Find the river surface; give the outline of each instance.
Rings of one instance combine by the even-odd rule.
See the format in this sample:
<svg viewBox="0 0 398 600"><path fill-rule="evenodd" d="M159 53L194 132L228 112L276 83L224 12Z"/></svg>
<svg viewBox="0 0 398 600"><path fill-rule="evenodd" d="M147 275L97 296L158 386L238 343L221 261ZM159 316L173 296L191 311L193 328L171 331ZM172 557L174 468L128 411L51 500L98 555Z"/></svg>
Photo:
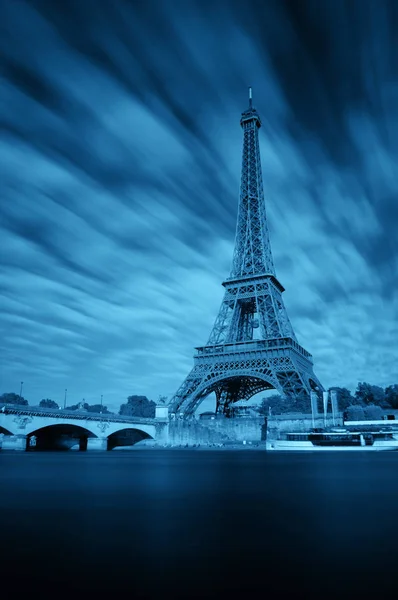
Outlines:
<svg viewBox="0 0 398 600"><path fill-rule="evenodd" d="M26 597L39 590L41 598L130 598L330 598L367 598L370 592L377 598L397 598L398 524L398 453L298 453L274 454L258 451L136 450L129 452L87 453L26 453L0 452L0 580L4 599ZM12 593L4 595L5 581L10 582Z"/></svg>

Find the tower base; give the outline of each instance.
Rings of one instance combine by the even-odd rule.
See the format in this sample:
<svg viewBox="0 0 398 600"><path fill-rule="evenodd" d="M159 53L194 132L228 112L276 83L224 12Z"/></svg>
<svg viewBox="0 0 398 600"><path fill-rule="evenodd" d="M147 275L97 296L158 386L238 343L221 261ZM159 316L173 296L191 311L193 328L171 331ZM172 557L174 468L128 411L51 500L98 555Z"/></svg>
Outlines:
<svg viewBox="0 0 398 600"><path fill-rule="evenodd" d="M281 395L308 401L308 407L310 411L310 391L323 392L323 388L313 371L312 356L292 338L277 338L273 339L198 347L194 362L194 367L170 403L169 412L185 417L192 415L200 404L210 393L215 392L217 400L217 412L228 417L233 403L242 400L246 400L263 390L274 389Z"/></svg>

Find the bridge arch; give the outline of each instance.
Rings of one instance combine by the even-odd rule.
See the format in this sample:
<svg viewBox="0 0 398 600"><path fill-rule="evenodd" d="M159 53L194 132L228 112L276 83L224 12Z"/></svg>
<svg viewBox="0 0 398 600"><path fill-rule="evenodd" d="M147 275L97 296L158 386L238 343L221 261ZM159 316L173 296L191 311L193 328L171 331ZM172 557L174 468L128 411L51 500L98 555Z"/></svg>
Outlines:
<svg viewBox="0 0 398 600"><path fill-rule="evenodd" d="M112 450L119 447L132 446L145 439L153 439L153 436L147 432L137 426L126 426L128 427L121 428L108 435L108 450Z"/></svg>
<svg viewBox="0 0 398 600"><path fill-rule="evenodd" d="M210 378L202 383L181 406L177 413L182 413L186 415L191 415L205 399L212 392L220 393L224 389L228 389L237 382L241 382L245 385L242 390L243 396L236 397L234 401L243 400L248 400L253 396L258 393L265 390L274 389L283 396L283 391L282 386L270 374L261 371L245 370L240 370L232 373L223 373Z"/></svg>
<svg viewBox="0 0 398 600"><path fill-rule="evenodd" d="M137 420L137 422L128 422L124 423L118 422L110 422L106 421L96 425L97 429L102 431L99 434L97 430L97 435L100 437L109 437L114 434L125 429L135 429L141 431L149 436L154 438L156 435L156 428L154 424L148 423L142 423Z"/></svg>
<svg viewBox="0 0 398 600"><path fill-rule="evenodd" d="M97 437L92 431L76 423L59 423L46 425L35 429L27 434L27 448L29 451L52 450L68 450L72 449L87 450L87 439Z"/></svg>
<svg viewBox="0 0 398 600"><path fill-rule="evenodd" d="M0 427L0 436L1 434L8 435L13 435L13 433L9 430L8 429L1 426Z"/></svg>
<svg viewBox="0 0 398 600"><path fill-rule="evenodd" d="M91 437L98 437L102 435L99 429L95 427L97 422L93 421L81 420L64 418L60 419L55 419L50 416L45 415L42 417L34 417L31 419L27 419L26 425L21 429L15 429L14 434L24 434L28 436L37 431L46 427L54 427L59 425L79 428L88 431L91 435Z"/></svg>

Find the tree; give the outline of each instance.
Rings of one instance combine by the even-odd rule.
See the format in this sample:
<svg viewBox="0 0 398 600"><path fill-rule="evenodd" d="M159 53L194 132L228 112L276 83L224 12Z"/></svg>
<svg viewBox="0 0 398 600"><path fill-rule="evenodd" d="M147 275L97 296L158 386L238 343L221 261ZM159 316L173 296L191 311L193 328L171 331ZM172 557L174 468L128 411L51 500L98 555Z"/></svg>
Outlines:
<svg viewBox="0 0 398 600"><path fill-rule="evenodd" d="M352 405L347 408L346 413L347 416L346 420L359 421L364 420L365 416L363 407L359 405Z"/></svg>
<svg viewBox="0 0 398 600"><path fill-rule="evenodd" d="M395 385L388 386L385 390L385 398L389 405L393 408L398 408L398 384L393 384Z"/></svg>
<svg viewBox="0 0 398 600"><path fill-rule="evenodd" d="M82 402L67 407L66 410L84 410L88 412L94 413L107 414L112 414L108 409L107 407L100 404L90 405L87 403L82 401Z"/></svg>
<svg viewBox="0 0 398 600"><path fill-rule="evenodd" d="M54 401L50 399L46 398L48 399L42 399L39 404L40 407L49 408L55 408L55 409L59 408L58 404Z"/></svg>
<svg viewBox="0 0 398 600"><path fill-rule="evenodd" d="M282 407L283 397L278 394L274 394L266 398L263 398L260 405L258 409L259 414L264 415L269 415L269 408L271 408L272 413L276 414L280 414L280 412L284 412L284 405Z"/></svg>
<svg viewBox="0 0 398 600"><path fill-rule="evenodd" d="M366 419L373 420L380 420L382 419L383 411L381 407L377 405L371 404L373 405L369 405L364 409L365 417Z"/></svg>
<svg viewBox="0 0 398 600"><path fill-rule="evenodd" d="M145 396L141 396L133 395L127 398L127 403L121 405L119 410L119 414L123 416L133 416L140 417L151 418L155 417L156 402L151 401Z"/></svg>
<svg viewBox="0 0 398 600"><path fill-rule="evenodd" d="M358 403L358 401L351 393L347 388L335 387L329 389L336 391L337 395L337 399L338 405L339 410L344 410L350 406Z"/></svg>
<svg viewBox="0 0 398 600"><path fill-rule="evenodd" d="M28 401L24 398L19 396L19 394L11 393L3 393L0 397L0 402L6 404L24 405L24 406L28 405Z"/></svg>
<svg viewBox="0 0 398 600"><path fill-rule="evenodd" d="M294 398L289 396L282 396L278 394L274 394L263 399L258 410L259 414L265 415L269 415L269 409L270 407L273 414L281 414L293 412L296 413L307 413L311 412L311 407L309 398L302 397L298 398Z"/></svg>
<svg viewBox="0 0 398 600"><path fill-rule="evenodd" d="M66 410L87 410L89 406L87 403L80 402L82 403L77 403L77 404L66 407Z"/></svg>
<svg viewBox="0 0 398 600"><path fill-rule="evenodd" d="M111 414L110 411L108 411L107 407L100 404L90 405L86 404L85 407L85 408L87 411L88 412L106 414Z"/></svg>
<svg viewBox="0 0 398 600"><path fill-rule="evenodd" d="M364 405L375 404L381 406L385 401L385 394L383 388L364 382L358 382L357 388L355 392L355 396L359 403Z"/></svg>

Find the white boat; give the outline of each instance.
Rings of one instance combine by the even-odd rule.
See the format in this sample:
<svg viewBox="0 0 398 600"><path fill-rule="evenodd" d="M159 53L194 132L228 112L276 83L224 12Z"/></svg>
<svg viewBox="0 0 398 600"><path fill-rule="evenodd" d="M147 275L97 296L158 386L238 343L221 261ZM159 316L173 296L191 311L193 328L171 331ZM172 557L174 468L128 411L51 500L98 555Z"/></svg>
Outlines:
<svg viewBox="0 0 398 600"><path fill-rule="evenodd" d="M378 431L372 432L351 432L339 430L341 431L321 432L307 432L303 433L295 432L283 433L275 440L270 439L266 441L266 450L273 451L385 451L398 450L398 433Z"/></svg>

